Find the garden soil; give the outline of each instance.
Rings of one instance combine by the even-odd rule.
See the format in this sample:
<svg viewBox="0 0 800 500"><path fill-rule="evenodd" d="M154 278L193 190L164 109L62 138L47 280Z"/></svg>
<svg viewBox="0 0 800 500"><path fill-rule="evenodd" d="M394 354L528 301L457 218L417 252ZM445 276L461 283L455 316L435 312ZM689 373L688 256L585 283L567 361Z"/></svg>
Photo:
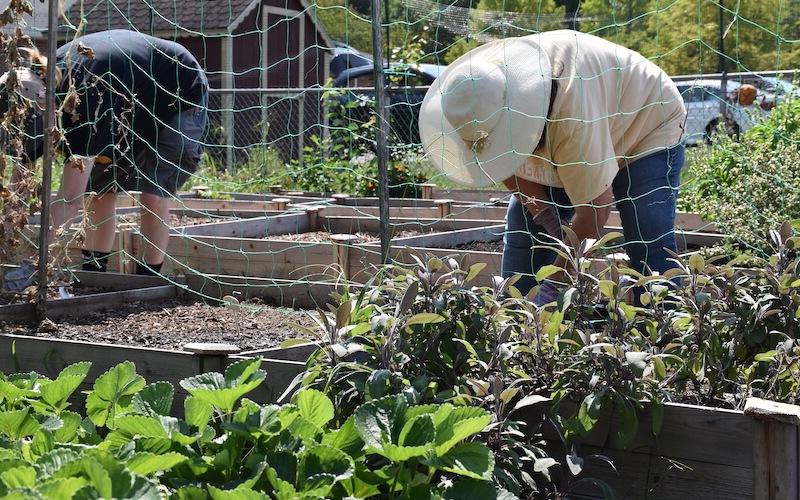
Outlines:
<svg viewBox="0 0 800 500"><path fill-rule="evenodd" d="M503 252L503 243L502 239L497 241L492 241L484 242L478 241L456 246L455 249L460 250L470 251L491 252Z"/></svg>
<svg viewBox="0 0 800 500"><path fill-rule="evenodd" d="M277 347L285 339L302 337L290 324L312 326L313 322L305 311L267 306L257 301L249 301L239 306L217 306L172 299L157 304L145 302L134 302L110 310L88 313L81 317L61 319L55 322L48 321L38 326L0 323L0 334L17 334L155 348L180 350L182 345L192 342L221 342L235 344L243 350Z"/></svg>

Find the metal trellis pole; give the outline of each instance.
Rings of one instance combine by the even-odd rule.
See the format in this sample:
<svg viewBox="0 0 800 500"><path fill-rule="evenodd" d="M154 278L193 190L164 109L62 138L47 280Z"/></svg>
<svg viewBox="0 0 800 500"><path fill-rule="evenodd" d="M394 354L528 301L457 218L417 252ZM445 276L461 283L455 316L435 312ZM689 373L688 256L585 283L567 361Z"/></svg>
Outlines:
<svg viewBox="0 0 800 500"><path fill-rule="evenodd" d="M45 319L48 290L49 236L52 169L52 165L54 153L53 132L55 125L55 81L53 77L56 65L58 0L48 0L48 24L47 69L44 124L43 165L41 195L41 212L39 238L38 293L36 310L38 319Z"/></svg>
<svg viewBox="0 0 800 500"><path fill-rule="evenodd" d="M721 111L727 127L728 120L727 93L727 70L725 48L724 40L725 36L724 13L725 13L724 0L719 0L719 37L718 41L719 61L719 70L721 77L720 87Z"/></svg>
<svg viewBox="0 0 800 500"><path fill-rule="evenodd" d="M379 211L380 223L381 256L384 263L389 262L391 233L389 205L388 152L387 141L388 119L388 111L386 100L386 91L384 78L382 40L381 11L381 0L371 0L371 11L375 97L375 109L377 116L376 144L377 148L378 180Z"/></svg>

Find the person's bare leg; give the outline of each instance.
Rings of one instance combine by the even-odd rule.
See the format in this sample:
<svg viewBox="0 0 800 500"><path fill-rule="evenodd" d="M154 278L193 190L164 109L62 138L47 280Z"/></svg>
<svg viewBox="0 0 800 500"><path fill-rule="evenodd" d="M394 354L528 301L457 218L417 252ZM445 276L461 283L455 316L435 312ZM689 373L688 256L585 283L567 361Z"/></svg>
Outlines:
<svg viewBox="0 0 800 500"><path fill-rule="evenodd" d="M85 209L86 217L84 249L95 252L110 253L113 247L116 234L116 198L117 196L115 192L111 192L97 196L89 196L86 202Z"/></svg>
<svg viewBox="0 0 800 500"><path fill-rule="evenodd" d="M57 232L61 229L66 230L73 222L81 208L83 208L84 195L93 164L93 158L86 158L77 162L70 162L65 165L62 175L61 184L56 197L51 205L50 212L52 232Z"/></svg>
<svg viewBox="0 0 800 500"><path fill-rule="evenodd" d="M142 207L140 228L144 240L142 258L145 264L158 266L163 263L167 244L169 239L169 228L168 223L170 200L153 194L142 193L141 198Z"/></svg>

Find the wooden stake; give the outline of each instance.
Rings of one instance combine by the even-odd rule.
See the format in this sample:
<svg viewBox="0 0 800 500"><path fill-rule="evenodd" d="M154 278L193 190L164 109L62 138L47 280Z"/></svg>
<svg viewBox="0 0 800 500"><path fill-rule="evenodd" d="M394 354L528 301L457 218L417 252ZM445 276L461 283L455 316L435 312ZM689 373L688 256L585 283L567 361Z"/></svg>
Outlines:
<svg viewBox="0 0 800 500"><path fill-rule="evenodd" d="M354 235L346 234L334 234L329 237L333 244L334 262L338 267L346 280L350 280L351 276L351 272L349 262L349 252L352 245L358 242L360 238Z"/></svg>
<svg viewBox="0 0 800 500"><path fill-rule="evenodd" d="M287 205L292 201L287 198L276 198L270 201L270 210L284 211L287 209Z"/></svg>
<svg viewBox="0 0 800 500"><path fill-rule="evenodd" d="M305 213L307 214L308 218L309 232L315 232L321 230L320 217L320 211L324 209L324 207L314 206L305 209Z"/></svg>
<svg viewBox="0 0 800 500"><path fill-rule="evenodd" d="M800 483L798 479L798 471L800 464L798 426L800 426L800 406L779 403L758 398L749 398L746 402L744 413L756 419L756 430L753 434L754 488L754 500L782 500L797 499L800 492Z"/></svg>
<svg viewBox="0 0 800 500"><path fill-rule="evenodd" d="M433 191L437 184L429 183L420 184L421 190L421 195L422 199L433 199Z"/></svg>
<svg viewBox="0 0 800 500"><path fill-rule="evenodd" d="M439 218L445 218L449 216L452 212L453 199L438 199L434 201L439 211L439 215L438 213Z"/></svg>
<svg viewBox="0 0 800 500"><path fill-rule="evenodd" d="M333 194L331 197L334 199L336 204L341 205L347 205L346 201L350 196L349 194L339 193L336 194Z"/></svg>
<svg viewBox="0 0 800 500"><path fill-rule="evenodd" d="M237 354L241 352L241 348L236 345L224 343L187 343L182 346L183 350L191 353L205 355L222 355Z"/></svg>

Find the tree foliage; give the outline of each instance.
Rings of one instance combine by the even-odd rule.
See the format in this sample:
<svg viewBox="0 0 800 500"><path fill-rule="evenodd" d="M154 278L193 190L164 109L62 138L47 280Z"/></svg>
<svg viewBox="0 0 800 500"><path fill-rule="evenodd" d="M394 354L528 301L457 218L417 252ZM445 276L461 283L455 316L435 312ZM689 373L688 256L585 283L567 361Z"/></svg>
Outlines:
<svg viewBox="0 0 800 500"><path fill-rule="evenodd" d="M575 6L565 0L479 0L441 3L440 10L471 8L465 22L469 23L467 36L455 34L439 24L435 15L422 20L405 1L392 0L388 2L389 18L389 42L392 47L399 47L418 36L425 40L425 61L448 63L486 40L506 36L514 36L568 27L595 34L638 51L657 62L671 75L716 72L720 67L720 23L724 34L724 56L727 71L759 71L797 68L800 61L800 0L584 0L580 2L575 20L571 22ZM368 6L342 0L319 0L321 21L333 37L365 51L371 50ZM339 6L335 11L327 8L333 5Z"/></svg>

